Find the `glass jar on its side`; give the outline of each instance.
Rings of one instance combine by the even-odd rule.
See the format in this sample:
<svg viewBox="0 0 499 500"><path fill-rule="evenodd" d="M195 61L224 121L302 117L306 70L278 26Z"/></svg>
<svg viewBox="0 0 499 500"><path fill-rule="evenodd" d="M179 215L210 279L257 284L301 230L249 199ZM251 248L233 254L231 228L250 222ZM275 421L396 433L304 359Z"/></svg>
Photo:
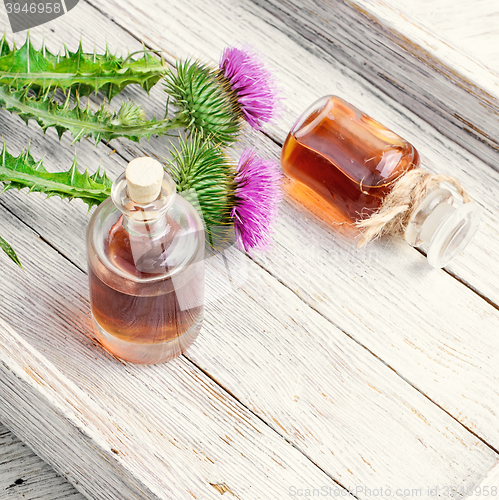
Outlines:
<svg viewBox="0 0 499 500"><path fill-rule="evenodd" d="M357 224L374 216L402 177L410 171L420 172L420 157L416 149L407 141L339 97L325 96L316 101L298 119L286 138L281 155L281 164L284 172L300 186L303 192L310 190L322 199L325 207L331 207L347 221ZM479 211L474 203L460 203L447 188L439 187L429 191L423 199L417 201L406 228L405 239L410 244L424 249L427 253L429 263L434 267L444 267L462 251L472 239L478 227Z"/></svg>

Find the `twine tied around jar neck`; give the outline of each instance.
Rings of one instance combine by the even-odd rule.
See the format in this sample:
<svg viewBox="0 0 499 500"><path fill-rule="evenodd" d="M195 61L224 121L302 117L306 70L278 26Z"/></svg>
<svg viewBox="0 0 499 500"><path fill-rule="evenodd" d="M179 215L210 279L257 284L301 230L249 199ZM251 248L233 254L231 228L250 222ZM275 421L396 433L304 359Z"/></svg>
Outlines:
<svg viewBox="0 0 499 500"><path fill-rule="evenodd" d="M417 168L408 171L396 181L391 191L385 198L380 208L368 218L354 223L362 232L358 245L362 247L371 241L387 234L403 236L413 213L416 211L428 192L439 187L444 182L453 185L465 203L472 201L459 182L454 177L443 175L435 175L421 168Z"/></svg>

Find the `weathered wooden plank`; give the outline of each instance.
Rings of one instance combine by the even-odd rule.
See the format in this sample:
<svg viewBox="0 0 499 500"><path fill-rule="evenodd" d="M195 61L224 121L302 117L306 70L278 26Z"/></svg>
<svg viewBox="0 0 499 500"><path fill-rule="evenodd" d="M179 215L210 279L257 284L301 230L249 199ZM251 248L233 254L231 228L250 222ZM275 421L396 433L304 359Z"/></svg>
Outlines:
<svg viewBox="0 0 499 500"><path fill-rule="evenodd" d="M281 364L275 366L275 360L273 356L271 360L267 363L273 368L275 368L271 375L267 375L265 379L271 379L275 376L284 377L287 373L292 374L295 380L297 376L296 372L297 366L301 366L299 360L304 359L302 352L297 353L292 351L289 353L286 349L292 349L297 347L296 345L289 348L286 337L283 335L283 331L289 332L290 331L294 334L305 335L306 340L303 345L310 345L307 352L313 352L322 351L325 345L327 347L321 359L317 369L319 370L319 366L323 368L316 378L321 381L321 385L324 384L321 389L327 388L326 384L328 376L332 376L330 371L331 369L331 357L337 351L342 351L342 358L354 360L359 359L362 361L360 365L370 367L373 362L372 356L368 355L362 350L357 351L356 348L347 347L353 349L353 350L349 357L347 353L346 355L344 350L348 351L344 344L346 342L346 346L351 346L351 343L345 339L343 334L337 332L335 328L331 327L330 323L324 322L316 317L316 313L312 313L302 302L296 299L289 291L283 290L281 284L276 291L271 288L270 296L268 290L266 296L266 285L268 289L267 279L272 286L277 286L274 280L270 279L265 273L258 269L253 268L259 273L257 283L261 280L265 283L265 287L258 284L253 286L255 287L249 292L255 298L261 298L261 303L265 304L265 307L271 309L271 314L276 314L276 311L286 311L286 308L291 307L290 304L297 304L298 306L299 312L296 317L290 315L290 316L286 321L287 328L279 327L274 325L269 333L270 339L277 337L283 341L283 346L279 345L279 349L275 350L280 353L283 358L290 356L291 361L286 366L286 370L283 375L281 372L282 367ZM249 331L245 329L239 332L240 325L229 322L227 324L222 331L219 338L213 340L213 345L212 350L219 353L217 357L212 361L209 362L217 365L215 366L206 365L208 373L217 372L217 380L224 384L227 382L227 386L233 387L242 394L246 391L245 401L248 399L254 409L262 414L270 424L272 421L272 417L276 418L280 425L283 425L288 433L293 436L294 439L299 440L301 436L297 433L305 434L306 430L300 428L301 417L297 419L292 415L287 414L292 412L287 410L294 407L291 403L291 397L294 401L294 396L297 395L292 393L294 388L298 389L298 395L300 395L300 393L307 394L309 381L309 377L313 379L314 377L309 372L309 367L305 365L306 372L299 375L303 378L298 381L298 386L290 386L290 388L285 387L280 393L278 384L276 384L277 389L272 387L272 390L277 390L277 395L279 404L276 404L276 392L268 394L266 393L259 395L257 391L252 391L257 393L253 394L251 398L248 395L248 387L243 384L247 376L246 371L243 373L238 373L231 375L227 372L231 372L232 365L226 366L220 366L220 346L223 345L225 350L233 347L234 351L230 351L230 355L225 358L233 360L235 366L237 367L241 366L241 370L245 366L244 361L247 360L247 352L252 352L257 346L253 344L256 331L259 332L263 329L267 329L262 325L267 325L269 319L264 315L259 324ZM313 452L318 454L325 464L330 464L329 460L333 460L328 455L327 447L329 446L333 452L339 453L340 457L335 458L331 467L333 467L336 473L340 474L342 477L349 478L348 471L350 458L347 454L350 447L350 440L353 435L357 441L356 443L367 443L365 442L373 443L369 453L373 455L380 452L383 456L377 457L376 456L374 461L377 465L377 473L381 473L386 474L386 471L392 468L395 475L397 473L393 467L393 464L400 464L407 460L407 456L405 454L401 456L397 454L393 455L393 462L385 463L386 457L384 457L382 452L378 451L383 448L376 440L373 434L373 428L365 428L365 437L361 440L362 433L360 433L358 428L353 429L348 427L344 432L341 428L338 430L333 426L333 432L338 432L342 431L343 445L338 446L336 442L331 439L331 442L326 443L326 449L321 448L321 443L315 444L312 439L305 440L305 445L310 447ZM54 231L54 228L61 227L61 229L65 227L67 218L73 213L78 214L81 207L79 208L75 205L67 210L67 213L61 213L60 209L56 208L61 206L57 200L53 200L52 205L47 205L39 206L39 200L34 201L37 198L30 198L30 201L24 199L28 204L24 205L24 213L27 209L33 212L38 212L29 214L30 219L36 222L35 227L39 230L43 229L44 238L49 237L53 238L56 237L57 230ZM343 427L343 422L347 420L345 416L341 417L341 412L336 419L329 412L335 411L333 410L334 405L330 401L331 407L327 406L324 412L326 415L325 421L320 418L320 412L315 413L310 404L312 402L305 400L304 409L305 412L311 412L311 421L317 419L317 423L312 428L319 430L313 435L317 434L321 436L330 429L334 422L342 421L341 427ZM345 406L341 406L338 411L343 411L345 415L355 414L355 408L358 408L358 400L351 395L356 393L356 391L352 389L351 380L357 378L355 375L349 375L347 378L349 381L339 385L342 387L348 385L347 394L339 394L336 399L342 402L346 401ZM371 470L369 468L361 458L363 458L369 462L368 458L363 455L359 458L358 456L353 462L360 467L364 467L360 471L355 473L356 477L361 482L358 484L372 485L376 484L380 477L374 473L374 476L368 476L369 472L363 469ZM413 458L414 461L410 462L406 462L404 472L399 474L395 479L401 481L411 472L411 479L416 485L418 478L412 475L412 469L416 469L418 464L421 462L427 463L427 459L420 455L421 452L418 448L418 453ZM392 407L388 405L392 410L387 411L387 414L383 414L383 418L382 420L385 431L382 436L390 436L393 425L391 421L392 415L400 415L401 409L399 406ZM385 367L378 369L382 371L381 379L387 376L387 382L381 382L379 385L390 395L383 398L383 403L389 401L393 404L391 400L400 397L393 395L398 393L395 390L393 394L389 391L387 391L387 386L393 384L392 377L387 375L388 372L393 376L392 372ZM414 408L419 408L420 404L425 405L422 414L425 415L429 412L432 416L431 420L432 422L434 417L437 421L441 418L448 418L446 417L437 417L441 412L436 410L433 405L432 405L423 398L421 399L416 399L414 403L411 407ZM394 433L399 436L405 436L404 432L408 432L407 429L411 427L414 431L414 424L412 419L407 417L408 421L401 426L397 424L396 428L401 434ZM339 336L337 342L338 345L328 345L327 340L325 341L321 335L329 334L330 330L337 333L334 334ZM15 210L21 205L19 202L19 197L13 193L8 195L8 206ZM368 392L365 399L369 409L362 411L366 418L371 415L373 402L372 401L372 394L376 394L376 390L374 393ZM458 300L463 300L463 297L475 297L471 299L471 309L478 308L477 310L484 311L479 304L481 304L472 293L465 292L470 295L459 295L460 299ZM89 161L91 165L93 161L98 157L98 152L89 154L88 150L83 149L83 155L84 161ZM455 431L454 427L456 424L450 419L441 425L437 423L436 427L442 429L450 425L454 432ZM248 303L241 300L238 296L237 299L231 309L236 309L236 305L243 311L245 311L244 303ZM301 318L306 318L305 325L301 325L301 329L297 333L293 330L296 328L294 321L299 321L301 316ZM84 221L80 215L76 215L74 221L75 225L79 228L84 228ZM259 365L252 368L257 375L254 376L253 380L259 379L259 377L262 377L261 366ZM438 462L439 466L443 462L449 463L449 457L437 458L438 452L432 457ZM334 398L330 394L336 394L334 384L333 382L331 387L325 392L334 402ZM241 336L237 337L234 343L229 342L230 345L227 346L227 340L230 335L234 335L234 331ZM299 231L297 235L301 234L308 234L308 228L305 224L298 227ZM249 329L255 320L253 316L244 319L243 326L250 325ZM360 385L363 387L367 379L371 384L373 379L372 374L369 370L368 374L363 377L364 382ZM317 234L321 235L315 239L317 237L313 235L313 241L315 242L319 241L319 237L324 238L324 234L328 234L323 231L323 229L317 230ZM455 297L455 290L462 290L455 282L450 289L452 297ZM351 287L351 282L355 281L356 277L356 273L346 273ZM247 336L251 342L246 349L241 349L238 345L246 345L243 340ZM265 343L257 352L269 352L269 344ZM49 140L44 143L46 148L55 147L49 136ZM318 386L312 392L310 398L314 399L318 397ZM383 404L377 401L373 409L380 412L378 405L383 409ZM442 472L428 471L426 469L420 473L425 474L429 473L437 475ZM399 380L395 376L396 384L404 384L403 386L396 386L399 387L403 387L407 390L406 384ZM69 255L73 258L77 258L83 261L83 254L80 249L79 256ZM200 348L201 356L201 360L206 359L205 349ZM216 315L212 325L219 324L221 318ZM413 257L414 252L409 250L407 252L408 258L406 264L409 264L409 257ZM255 306L254 302L248 302L252 305L247 307L248 311L254 310ZM73 234L71 229L65 228L62 234ZM444 276L445 284L453 283L452 279ZM464 472L462 469L455 471L455 477L457 477ZM372 421L367 422L367 419L360 428L363 429L368 424L372 425ZM46 212L44 208L50 206L53 211L52 214ZM62 251L69 254L66 246L62 245L60 247ZM280 407L286 408L282 411L286 414L283 416L278 413ZM403 453L397 448L400 448L400 441L396 441L396 445L398 453ZM281 296L282 297L281 302L277 302L277 306L271 308L270 304L275 304ZM375 367L368 369L374 372L379 371L376 367L381 365L375 365ZM475 457L469 459L469 463L476 463ZM322 408L321 403L320 397L317 403L318 408ZM51 224L55 219L60 219L59 223ZM107 30L103 30L109 35L110 30L108 26L106 26ZM107 163L112 163L112 156L110 160L105 159L107 167ZM319 344L314 343L316 339L321 339L321 343ZM312 322L311 331L308 330L309 327L307 323ZM365 271L362 262L359 270ZM373 276L377 279L379 278L379 274L374 273ZM313 319L309 321L308 314L312 314ZM213 325L213 332L209 332L214 335L216 334L215 328ZM50 224L48 225L42 220L49 220ZM50 234L47 230L47 226L51 226ZM237 363L238 355L242 361L242 362ZM408 442L415 443L414 437L413 440L409 439ZM336 279L342 279L342 275L338 275ZM441 450L439 452L449 453L449 451ZM429 461L433 464L431 468L435 469L434 462ZM81 235L75 238L77 243ZM412 279L416 279L420 276L412 276ZM408 319L402 319L405 325ZM485 465L489 465L489 462L481 464L485 467ZM61 300L65 300L58 295L55 295ZM432 450L424 452L427 453L434 453ZM317 224L313 221L310 221L311 225ZM338 363L339 366L343 365L341 360ZM411 411L407 413L407 415L412 415L412 409ZM326 243L330 243L329 235L327 240ZM474 480L469 475L468 477L470 481ZM33 201L34 205L30 206L31 200ZM279 321L282 323L283 319L279 317ZM378 385L375 385L376 389L380 390ZM402 408L407 408L407 405L402 405ZM490 460L493 460L493 455L490 455ZM49 168L53 166L49 161ZM76 247L79 245L72 243L70 243ZM78 296L77 300L81 300L81 296ZM458 441L463 438L460 437L455 440ZM420 396L410 396L412 397L421 398ZM387 251L387 256L392 254ZM442 276L439 272L437 276L441 277ZM405 437L401 442L406 442ZM412 450L412 445L407 448ZM299 270L304 266L298 266ZM290 374L289 380L293 380ZM424 476L426 480L430 476ZM486 454L485 461L489 455ZM62 205L66 208L69 205ZM304 334L303 330L309 333ZM157 143L153 143L155 148ZM270 145L265 146L270 149ZM317 327L316 322L320 322ZM361 448L359 444L357 450ZM342 451L338 452L338 447ZM120 164L117 160L116 165ZM294 212L291 211L288 213L292 214ZM330 265L328 264L328 269L330 269ZM299 345L300 341L295 343ZM421 401L426 401L426 403L422 403ZM197 353L193 350L194 355ZM479 475L477 470L476 476ZM96 29L100 29L98 25ZM11 123L10 119L7 123ZM18 139L22 140L22 136ZM40 141L38 137L36 141ZM71 211L75 209L75 213ZM281 353L285 353L284 357ZM343 366L340 370L344 370ZM434 416L433 412L437 412ZM386 446L384 442L382 446ZM372 460L368 463L372 464ZM449 480L449 478L445 478L445 480ZM400 268L397 269L400 273ZM347 372L342 372L346 375ZM301 399L304 400L304 395ZM277 406L274 409L273 405ZM405 268L401 271L404 272ZM236 24L236 30L238 27ZM458 288L454 288L455 285ZM411 322L413 319L411 316ZM418 326L420 323L416 323ZM358 354L364 352L364 354ZM282 380L279 377L278 380ZM430 408L434 408L431 411ZM419 412L421 410L415 410ZM405 416L405 412L402 412ZM367 478L363 477L367 475ZM64 366L66 367L66 362ZM320 439L316 437L317 440ZM313 230L312 233L314 235Z"/></svg>
<svg viewBox="0 0 499 500"><path fill-rule="evenodd" d="M84 496L62 477L56 474L54 470L46 463L41 460L31 449L4 426L0 424L0 498L7 500L21 499L28 500L84 500Z"/></svg>
<svg viewBox="0 0 499 500"><path fill-rule="evenodd" d="M442 39L469 56L475 61L482 64L499 74L499 35L498 22L499 10L497 2L493 0L483 0L475 2L471 5L460 5L451 0L438 0L437 2L430 0L385 0L385 4L417 20L418 24L425 27Z"/></svg>
<svg viewBox="0 0 499 500"><path fill-rule="evenodd" d="M254 0L256 4L264 8L281 21L286 33L299 44L318 47L357 72L388 95L408 108L443 133L497 169L499 145L499 72L485 66L457 48L426 26L422 26L395 2L380 0L271 0Z"/></svg>
<svg viewBox="0 0 499 500"><path fill-rule="evenodd" d="M338 482L367 498L357 487L423 488L426 484L474 483L497 461L498 455L368 352L337 329L254 263L246 286L208 307L204 330L188 357L211 375L209 379L184 357L167 364L145 367L118 362L94 346L87 336L90 328L85 275L25 229L19 253L25 263L26 273L16 270L0 283L4 299L1 315L13 328L2 323L0 349L0 419L75 485L93 498L188 498L190 494L203 498L214 498L210 484L225 484L240 498L282 498L294 487L337 486L297 449L301 450ZM16 232L16 219L4 216L3 232L8 239ZM232 399L213 380L236 390L245 407ZM212 288L224 285L210 263L208 275ZM119 477L127 477L127 488L120 486ZM271 427L287 438L285 442ZM246 405L262 419L247 411Z"/></svg>

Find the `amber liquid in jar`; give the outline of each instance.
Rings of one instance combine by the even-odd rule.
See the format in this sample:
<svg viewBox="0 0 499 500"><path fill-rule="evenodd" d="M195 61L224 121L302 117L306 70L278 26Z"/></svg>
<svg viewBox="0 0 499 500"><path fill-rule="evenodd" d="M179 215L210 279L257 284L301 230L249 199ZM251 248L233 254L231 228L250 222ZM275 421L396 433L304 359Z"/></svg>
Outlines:
<svg viewBox="0 0 499 500"><path fill-rule="evenodd" d="M299 182L305 190L310 189L344 215L348 220L355 221L368 217L379 207L397 179L408 170L419 166L420 161L419 154L413 146L402 138L340 98L333 96L326 96L315 103L302 115L288 135L282 150L281 163L285 173L294 180Z"/></svg>
<svg viewBox="0 0 499 500"><path fill-rule="evenodd" d="M122 340L127 346L131 343L147 345L157 344L158 348L157 355L164 360L161 344L171 350L171 358L178 356L190 346L197 336L196 323L202 322L204 290L204 266L188 266L177 279L173 278L161 279L161 275L168 272L168 266L161 261L161 255L166 252L179 229L174 221L170 221L171 229L148 253L152 262L147 262L147 254L138 267L162 272L144 272L137 269L130 241L130 235L122 224L123 215L111 228L103 250L108 260L108 265L89 266L89 282L93 316L99 327L106 333L99 337L99 341L112 352L116 352L116 340ZM131 353L120 357L138 362L154 362L154 354L147 353L141 360L139 348L133 350L123 347ZM108 271L109 268L123 272L125 276L131 276L137 279L129 280ZM112 337L112 346L106 346L106 339ZM160 269L154 269L159 263Z"/></svg>

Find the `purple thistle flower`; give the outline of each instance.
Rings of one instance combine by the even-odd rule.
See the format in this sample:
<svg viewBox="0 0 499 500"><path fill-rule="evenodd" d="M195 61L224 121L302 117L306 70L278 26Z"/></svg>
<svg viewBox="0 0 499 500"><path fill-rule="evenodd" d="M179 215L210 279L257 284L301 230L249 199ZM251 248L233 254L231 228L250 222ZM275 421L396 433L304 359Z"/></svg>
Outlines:
<svg viewBox="0 0 499 500"><path fill-rule="evenodd" d="M271 241L271 227L278 215L278 207L283 195L281 187L282 176L278 165L275 161L258 157L253 149L245 149L242 154L238 165L235 179L236 185L235 193L236 203L231 212L231 216L234 220L235 232L238 246L241 250L249 252L250 249L267 250Z"/></svg>
<svg viewBox="0 0 499 500"><path fill-rule="evenodd" d="M223 51L219 67L221 72L229 82L231 89L236 93L241 113L252 128L259 130L275 116L278 98L273 76L260 57L254 50L249 48L243 49L235 47L228 47Z"/></svg>

